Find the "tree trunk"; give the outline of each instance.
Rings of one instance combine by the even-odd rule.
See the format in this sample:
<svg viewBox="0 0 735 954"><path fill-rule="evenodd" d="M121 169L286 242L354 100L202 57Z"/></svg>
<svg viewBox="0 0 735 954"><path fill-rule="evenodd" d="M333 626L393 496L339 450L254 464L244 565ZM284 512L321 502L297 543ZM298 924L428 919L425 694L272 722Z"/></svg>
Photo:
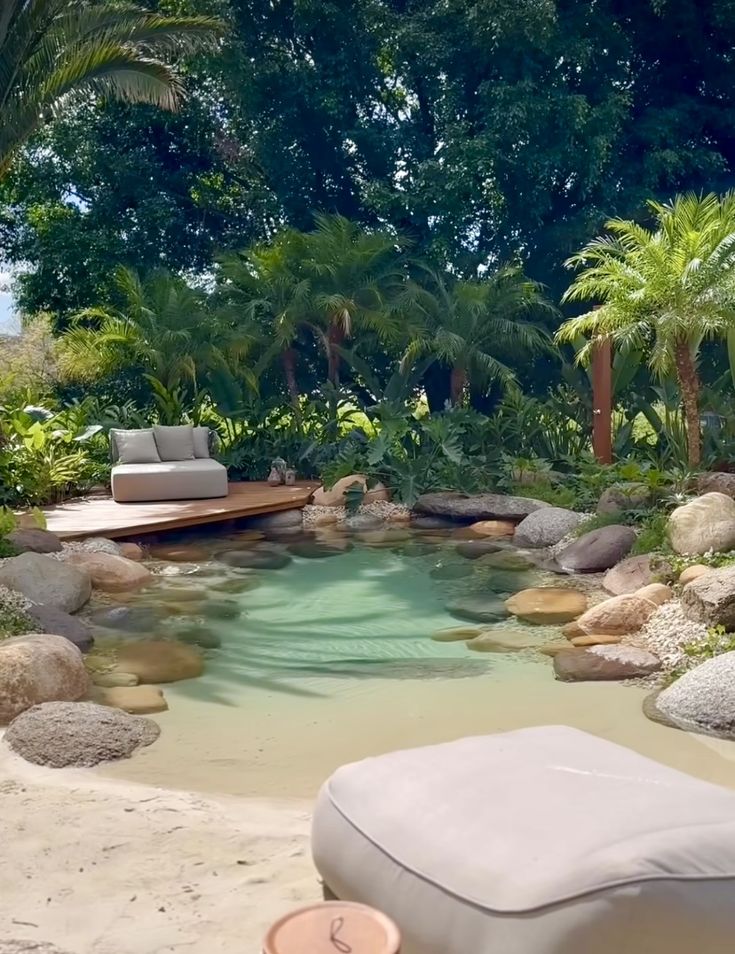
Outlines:
<svg viewBox="0 0 735 954"><path fill-rule="evenodd" d="M465 368L456 366L452 368L451 377L451 386L450 388L452 405L456 407L461 405L467 381L467 377Z"/></svg>
<svg viewBox="0 0 735 954"><path fill-rule="evenodd" d="M444 364L435 360L429 367L422 378L430 413L440 413L444 411L447 403L451 398L451 391L450 382L451 370Z"/></svg>
<svg viewBox="0 0 735 954"><path fill-rule="evenodd" d="M289 396L294 407L298 407L300 396L295 372L296 364L296 353L294 349L289 347L282 352L281 358L283 370Z"/></svg>
<svg viewBox="0 0 735 954"><path fill-rule="evenodd" d="M687 438L688 460L689 467L694 470L699 468L701 461L701 444L699 402L700 383L695 362L692 355L690 347L686 341L682 340L677 343L675 350L675 360L678 378L681 390L686 426Z"/></svg>
<svg viewBox="0 0 735 954"><path fill-rule="evenodd" d="M335 386L339 386L340 355L337 350L344 342L344 333L341 327L334 324L330 326L328 334L328 380Z"/></svg>

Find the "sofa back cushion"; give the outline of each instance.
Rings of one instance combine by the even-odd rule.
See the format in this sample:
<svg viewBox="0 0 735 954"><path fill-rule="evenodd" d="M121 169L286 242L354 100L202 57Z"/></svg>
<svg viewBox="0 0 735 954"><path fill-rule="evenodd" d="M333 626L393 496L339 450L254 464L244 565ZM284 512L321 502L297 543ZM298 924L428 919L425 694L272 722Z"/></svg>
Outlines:
<svg viewBox="0 0 735 954"><path fill-rule="evenodd" d="M170 426L153 425L153 434L161 461L171 461L190 460L195 458L194 447L193 427L190 425Z"/></svg>
<svg viewBox="0 0 735 954"><path fill-rule="evenodd" d="M194 454L195 458L211 458L209 443L210 441L210 429L206 426L193 427L193 432Z"/></svg>
<svg viewBox="0 0 735 954"><path fill-rule="evenodd" d="M154 437L153 430L149 429L110 429L111 450L113 463L127 464L138 463L158 463L161 459Z"/></svg>

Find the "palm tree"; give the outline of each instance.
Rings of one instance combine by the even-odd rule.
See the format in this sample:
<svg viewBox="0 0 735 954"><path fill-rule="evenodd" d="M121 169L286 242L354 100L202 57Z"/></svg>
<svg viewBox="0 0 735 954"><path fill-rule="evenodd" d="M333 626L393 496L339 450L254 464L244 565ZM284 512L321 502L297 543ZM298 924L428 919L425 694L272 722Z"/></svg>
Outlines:
<svg viewBox="0 0 735 954"><path fill-rule="evenodd" d="M83 382L109 376L123 369L136 367L140 369L156 395L164 396L179 391L186 393L195 401L202 391L224 390L239 376L255 387L254 375L243 363L253 345L252 337L211 310L205 296L182 280L163 271L154 273L143 283L133 271L120 267L115 277L122 305L117 309L87 309L77 314L70 328L59 340L59 361L61 372L70 378Z"/></svg>
<svg viewBox="0 0 735 954"><path fill-rule="evenodd" d="M648 202L656 226L650 230L632 221L615 219L606 222L607 235L596 239L568 260L567 265L581 270L563 297L566 302L595 301L599 307L565 322L557 333L558 341L576 343L581 335L589 339L578 351L578 361L586 362L595 343L606 338L621 350L638 349L648 352L650 368L662 379L675 372L680 388L687 431L687 448L690 468L698 468L701 458L698 357L703 339L724 337L735 329L735 191L719 196L680 195L668 204Z"/></svg>
<svg viewBox="0 0 735 954"><path fill-rule="evenodd" d="M246 251L223 255L220 259L218 295L225 300L224 313L229 314L232 322L243 322L253 335L261 337L265 346L259 364L261 371L276 357L280 360L289 396L297 416L300 408L300 396L297 378L297 342L304 328L313 327L311 307L311 284L303 274L303 262L305 254L304 234L294 230L287 230L279 235L272 244L256 246Z"/></svg>
<svg viewBox="0 0 735 954"><path fill-rule="evenodd" d="M461 404L468 386L486 387L494 381L507 388L515 382L515 375L508 363L509 358L536 353L550 348L550 336L545 329L529 320L535 313L553 310L538 284L526 278L516 266L505 266L484 280L459 280L427 266L420 265L420 280L409 290L424 327L408 346L403 361L408 365L420 355L432 354L445 366L451 369L450 399L453 406Z"/></svg>
<svg viewBox="0 0 735 954"><path fill-rule="evenodd" d="M43 122L53 117L55 110L66 106L71 95L88 94L110 96L130 102L142 102L168 109L175 109L183 94L181 79L170 65L158 58L162 52L184 52L210 42L224 31L222 21L208 16L177 17L148 12L128 4L106 3L92 5L75 0L1 0L0 5L0 176L6 172L14 153Z"/></svg>
<svg viewBox="0 0 735 954"><path fill-rule="evenodd" d="M374 332L382 342L399 340L403 318L397 304L402 301L406 279L401 253L408 243L406 239L386 232L367 232L357 224L339 215L318 215L316 219L316 229L305 236L304 276L309 280L313 317L327 356L329 383L339 385L340 349L357 329Z"/></svg>

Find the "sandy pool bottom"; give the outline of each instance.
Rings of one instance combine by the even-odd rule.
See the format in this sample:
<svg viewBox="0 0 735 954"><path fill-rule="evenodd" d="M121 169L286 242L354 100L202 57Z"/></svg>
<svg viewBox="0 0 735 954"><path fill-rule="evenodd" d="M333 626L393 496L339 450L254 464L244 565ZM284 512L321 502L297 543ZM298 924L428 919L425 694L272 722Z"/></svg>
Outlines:
<svg viewBox="0 0 735 954"><path fill-rule="evenodd" d="M313 799L323 781L341 764L392 750L536 725L565 723L626 746L673 767L708 780L735 788L735 744L676 731L648 721L640 710L647 689L608 683L565 684L554 680L549 659L536 657L520 662L512 656L498 654L486 672L468 677L406 678L397 673L395 679L371 675L362 679L324 676L300 680L292 693L233 683L213 696L205 681L175 684L166 690L171 710L157 717L163 731L158 742L132 759L99 770L102 775L172 788L253 797Z"/></svg>

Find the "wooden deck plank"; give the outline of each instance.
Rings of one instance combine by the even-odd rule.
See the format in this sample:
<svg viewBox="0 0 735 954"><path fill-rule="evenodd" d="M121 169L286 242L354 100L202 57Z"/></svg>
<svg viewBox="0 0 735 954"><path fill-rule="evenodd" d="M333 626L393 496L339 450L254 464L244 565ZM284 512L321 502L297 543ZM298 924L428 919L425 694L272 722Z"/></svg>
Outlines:
<svg viewBox="0 0 735 954"><path fill-rule="evenodd" d="M44 509L48 529L64 540L81 539L92 536L101 536L113 539L197 525L242 517L303 507L318 484L309 482L300 482L294 486L271 487L265 482L229 483L229 493L226 498L136 503L117 503L110 497L94 497L70 499L61 504Z"/></svg>

